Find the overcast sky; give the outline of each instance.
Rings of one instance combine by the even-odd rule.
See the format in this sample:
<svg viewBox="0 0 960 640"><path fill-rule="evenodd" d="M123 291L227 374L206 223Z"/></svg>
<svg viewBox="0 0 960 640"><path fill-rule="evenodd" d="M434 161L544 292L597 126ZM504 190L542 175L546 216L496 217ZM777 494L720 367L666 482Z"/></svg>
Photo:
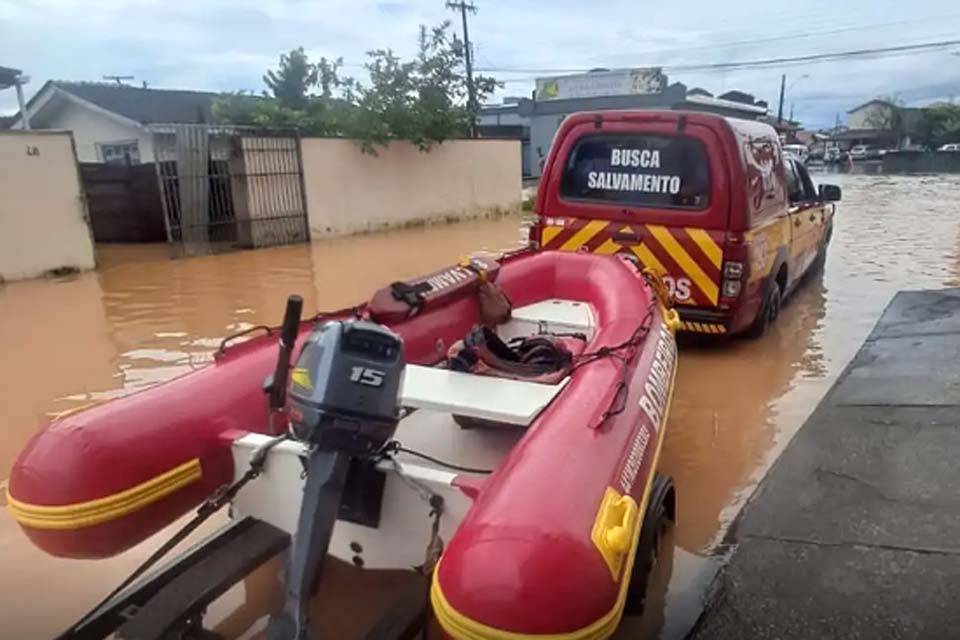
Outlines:
<svg viewBox="0 0 960 640"><path fill-rule="evenodd" d="M696 73L668 69L672 65L741 61L960 39L960 3L954 0L810 0L792 2L740 0L652 1L478 0L479 13L470 19L478 67L509 70L490 73L507 84L498 95L530 95L534 77L552 69L665 66L670 79L718 93L736 87L776 104L780 73L788 75L787 107L810 128L832 125L837 114L878 95L898 95L909 105L960 96L960 46L921 54L743 71ZM0 66L19 68L32 77L28 95L49 79L99 81L104 74L132 75L154 87L221 91L262 89L261 74L275 63L280 52L303 45L312 56L344 57L349 72L360 76L367 49L389 47L401 54L412 54L418 23L434 24L454 16L439 0L0 0ZM0 91L0 114L16 111L14 91Z"/></svg>

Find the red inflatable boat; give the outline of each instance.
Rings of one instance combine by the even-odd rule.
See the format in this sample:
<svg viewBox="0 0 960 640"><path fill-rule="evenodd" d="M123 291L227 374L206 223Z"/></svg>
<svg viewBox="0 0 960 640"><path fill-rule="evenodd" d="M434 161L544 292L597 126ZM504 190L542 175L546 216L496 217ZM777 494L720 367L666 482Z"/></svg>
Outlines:
<svg viewBox="0 0 960 640"><path fill-rule="evenodd" d="M448 635L460 638L602 638L613 632L624 610L637 555L646 553L648 502L672 513L672 489L654 480L674 375L676 313L663 305L666 296L628 260L588 254L541 252L457 265L412 282L394 284L357 309L324 317L362 315L386 325L402 337L407 363L402 404L418 410L402 421L395 437L433 457L456 456L461 464L485 463L493 474L447 473L400 458L393 465L426 485L442 485L461 501L451 500L441 532L449 542L434 575L431 598L436 617ZM271 420L262 386L276 359L276 338L268 335L220 349L213 365L139 393L59 418L40 431L21 454L10 475L8 509L36 545L57 557L96 558L118 554L172 522L243 472L244 452L286 428L285 420ZM498 370L499 360L480 370L452 366L458 341L477 332L480 284L494 281L510 299L513 317L496 329L504 340L548 339L570 358L558 375L532 377L523 368ZM300 466L293 464L285 476L283 455L300 455L289 441L272 452L278 461L238 496L234 516L251 515L286 528L296 512ZM377 548L377 529L338 522L330 553L370 546L366 567L411 566L400 533ZM398 490L387 482L380 530L410 531ZM314 325L303 323L301 335Z"/></svg>

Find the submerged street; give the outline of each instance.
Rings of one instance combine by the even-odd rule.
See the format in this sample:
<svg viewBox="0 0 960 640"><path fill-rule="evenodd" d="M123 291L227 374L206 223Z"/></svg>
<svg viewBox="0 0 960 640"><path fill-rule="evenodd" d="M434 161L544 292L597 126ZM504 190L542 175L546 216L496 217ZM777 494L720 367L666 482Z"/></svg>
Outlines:
<svg viewBox="0 0 960 640"><path fill-rule="evenodd" d="M960 220L955 209L960 176L814 175L815 179L840 184L844 192L835 220L835 230L824 273L810 276L785 304L780 319L763 339L723 341L681 340L679 370L660 468L675 479L678 495L678 524L668 537L644 620L626 620L624 636L639 626L664 638L683 638L700 612L704 591L722 561L724 533L751 491L856 351L895 291L960 285ZM258 324L278 324L287 294L302 294L307 314L357 303L388 282L432 271L472 251L512 248L521 241L520 219L510 218L432 227L174 261L163 245L101 245L98 249L99 270L59 279L16 282L0 287L0 306L9 312L0 315L0 347L6 364L0 378L6 397L0 408L0 487L5 487L5 474L38 425L51 415L151 386L209 361L223 336ZM0 515L0 551L7 560L0 579L0 611L8 637L48 637L59 632L106 593L158 544L158 537L115 559L93 562L57 560L32 547L5 510ZM370 608L388 602L392 591L409 584L406 575L372 576L338 564L326 573L319 606L343 638L361 632L373 621L354 612L351 595L363 591ZM242 582L210 610L207 625L230 637L255 637L280 596L276 561Z"/></svg>

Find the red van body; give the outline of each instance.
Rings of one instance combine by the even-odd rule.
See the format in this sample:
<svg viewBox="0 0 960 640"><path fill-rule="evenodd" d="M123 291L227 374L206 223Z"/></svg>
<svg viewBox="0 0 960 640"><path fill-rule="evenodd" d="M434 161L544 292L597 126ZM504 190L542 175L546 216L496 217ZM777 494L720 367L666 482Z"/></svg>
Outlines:
<svg viewBox="0 0 960 640"><path fill-rule="evenodd" d="M823 260L830 237L835 206L827 202L840 199L839 188L825 185L818 192L801 161L783 153L777 132L767 124L704 113L677 111L606 111L577 113L566 118L558 130L545 163L535 205L537 217L529 235L532 244L543 249L629 255L664 276L681 315L683 330L711 334L762 333L779 311L781 301L811 267Z"/></svg>

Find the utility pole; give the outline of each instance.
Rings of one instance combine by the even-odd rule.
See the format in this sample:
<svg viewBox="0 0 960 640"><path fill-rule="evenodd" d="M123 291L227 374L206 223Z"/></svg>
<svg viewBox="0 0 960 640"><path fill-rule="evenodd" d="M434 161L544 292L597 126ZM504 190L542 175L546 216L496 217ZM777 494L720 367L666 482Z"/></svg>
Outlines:
<svg viewBox="0 0 960 640"><path fill-rule="evenodd" d="M781 84L779 96L779 101L777 121L778 125L782 123L782 119L784 102L785 86L786 78L786 74L782 74L781 80Z"/></svg>
<svg viewBox="0 0 960 640"><path fill-rule="evenodd" d="M115 81L117 85L122 85L122 81L127 80L133 80L135 76L129 75L104 75L103 78L105 80L111 80Z"/></svg>
<svg viewBox="0 0 960 640"><path fill-rule="evenodd" d="M473 80L473 55L469 38L467 12L476 14L478 8L472 3L465 0L454 1L448 0L446 7L453 10L459 10L461 14L463 33L468 99L468 111L470 119L469 128L470 137L476 137L476 124L475 119L478 111L475 88Z"/></svg>
<svg viewBox="0 0 960 640"><path fill-rule="evenodd" d="M794 120L794 104L795 103L791 102L790 107L790 113L788 121L792 123Z"/></svg>

